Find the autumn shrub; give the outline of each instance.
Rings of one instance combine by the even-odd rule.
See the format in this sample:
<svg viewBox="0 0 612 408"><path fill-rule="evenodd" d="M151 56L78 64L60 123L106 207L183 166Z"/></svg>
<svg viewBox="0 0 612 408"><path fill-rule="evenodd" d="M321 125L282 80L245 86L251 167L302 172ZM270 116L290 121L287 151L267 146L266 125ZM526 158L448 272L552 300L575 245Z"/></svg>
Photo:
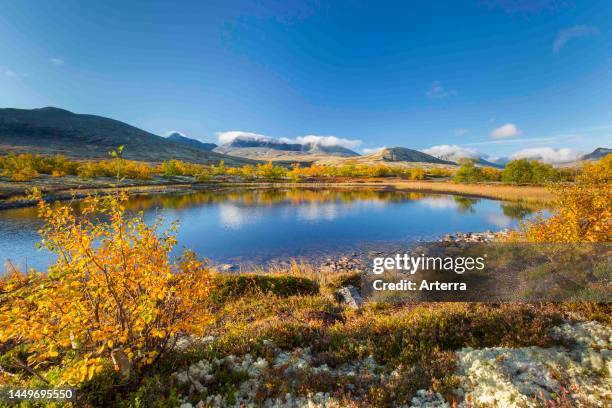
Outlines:
<svg viewBox="0 0 612 408"><path fill-rule="evenodd" d="M250 165L244 165L241 169L241 175L244 179L249 180L253 180L256 176L256 170L254 166Z"/></svg>
<svg viewBox="0 0 612 408"><path fill-rule="evenodd" d="M222 160L216 165L214 165L214 164L210 166L210 171L213 176L218 175L223 175L227 174L228 167L226 166L224 161Z"/></svg>
<svg viewBox="0 0 612 408"><path fill-rule="evenodd" d="M461 159L459 162L460 166L453 175L453 181L460 183L474 183L490 181L499 181L502 177L502 173L500 170L489 167L477 167L473 159Z"/></svg>
<svg viewBox="0 0 612 408"><path fill-rule="evenodd" d="M308 167L302 167L298 165L293 165L291 169L286 175L294 181L298 181L304 178L323 178L344 177L348 178L353 177L365 178L392 177L398 177L413 180L421 180L425 178L425 171L421 168L405 168L397 166L391 166L383 164L359 164L354 162L350 162L339 166L325 165L314 164Z"/></svg>
<svg viewBox="0 0 612 408"><path fill-rule="evenodd" d="M42 369L53 366L62 368L56 382L60 384L75 384L90 380L108 366L112 355L124 375L140 370L156 361L170 349L181 336L188 334L202 335L211 317L204 303L211 289L212 279L204 263L189 251L173 262L171 253L176 243L173 227L161 233L159 222L149 226L143 221L142 214L128 215L125 210L125 194L85 198L80 213L68 205L51 205L42 200L40 193L36 192L33 197L38 201L38 212L47 224L41 231L43 246L57 254L57 260L45 273L31 272L27 275L16 271L0 281L0 347L21 347L25 352L25 365Z"/></svg>
<svg viewBox="0 0 612 408"><path fill-rule="evenodd" d="M486 166L481 168L482 176L482 178L486 181L500 181L502 177L502 171L498 169L491 167Z"/></svg>
<svg viewBox="0 0 612 408"><path fill-rule="evenodd" d="M162 162L155 170L157 173L161 173L164 177L181 176L196 176L200 174L206 170L204 166L199 164L182 161L180 160L174 159Z"/></svg>
<svg viewBox="0 0 612 408"><path fill-rule="evenodd" d="M120 159L109 160L93 161L84 163L79 166L77 172L78 176L85 178L108 177L136 179L144 180L151 179L153 174L153 168L145 163L127 160L118 158Z"/></svg>
<svg viewBox="0 0 612 408"><path fill-rule="evenodd" d="M12 181L29 181L40 176L42 174L46 174L56 176L61 176L71 174L76 174L78 163L68 159L64 156L60 155L49 156L29 154L19 154L9 153L8 155L0 158L0 175L7 177Z"/></svg>
<svg viewBox="0 0 612 408"><path fill-rule="evenodd" d="M427 171L427 175L431 177L437 178L441 178L450 177L453 175L453 170L446 168L434 168Z"/></svg>
<svg viewBox="0 0 612 408"><path fill-rule="evenodd" d="M585 164L581 173L577 178L575 183L570 184L562 183L552 187L552 191L555 196L554 210L550 217L546 217L542 214L522 224L521 230L518 234L518 239L534 242L610 242L612 238L612 155L608 155L598 162Z"/></svg>
<svg viewBox="0 0 612 408"><path fill-rule="evenodd" d="M408 170L407 177L411 180L424 180L425 178L425 171L421 168L413 168Z"/></svg>
<svg viewBox="0 0 612 408"><path fill-rule="evenodd" d="M256 171L258 177L265 179L272 179L274 180L283 178L287 175L287 171L284 167L276 166L270 161L265 164L258 164Z"/></svg>

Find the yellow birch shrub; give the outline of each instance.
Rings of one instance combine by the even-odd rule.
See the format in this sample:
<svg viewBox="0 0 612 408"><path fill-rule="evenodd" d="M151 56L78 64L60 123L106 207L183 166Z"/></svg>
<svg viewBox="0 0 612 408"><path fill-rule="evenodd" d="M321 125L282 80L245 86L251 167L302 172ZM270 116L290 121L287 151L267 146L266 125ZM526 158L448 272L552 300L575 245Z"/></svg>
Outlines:
<svg viewBox="0 0 612 408"><path fill-rule="evenodd" d="M520 238L530 242L612 242L612 155L608 155L596 163L584 165L582 172L576 179L576 183L555 185L553 191L556 197L553 214L548 218L540 216L521 225Z"/></svg>
<svg viewBox="0 0 612 408"><path fill-rule="evenodd" d="M79 214L70 205L52 205L43 201L39 192L35 192L39 214L47 223L42 230L42 245L58 254L58 259L46 273L31 272L27 275L16 272L0 281L0 344L26 345L28 355L27 363L31 368L62 364L61 383L74 384L90 379L108 363L112 352L127 356L135 371L152 363L169 350L183 334L202 335L210 319L205 303L213 281L204 264L191 252L187 252L174 263L170 254L176 243L174 227L161 234L159 222L149 227L143 220L142 215L128 216L125 211L126 195L120 194L103 197L87 197Z"/></svg>

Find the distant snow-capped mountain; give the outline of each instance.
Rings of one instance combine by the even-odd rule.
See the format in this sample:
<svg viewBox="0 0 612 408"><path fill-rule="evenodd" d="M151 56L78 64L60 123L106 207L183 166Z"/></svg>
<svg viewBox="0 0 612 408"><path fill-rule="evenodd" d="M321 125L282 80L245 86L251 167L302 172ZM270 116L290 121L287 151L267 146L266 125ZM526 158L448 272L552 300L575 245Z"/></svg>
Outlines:
<svg viewBox="0 0 612 408"><path fill-rule="evenodd" d="M475 149L462 148L458 146L445 146L435 146L431 148L422 150L424 152L442 160L448 161L456 163L465 158L473 160L477 165L498 168L504 168L504 163L497 161L487 160L479 153Z"/></svg>
<svg viewBox="0 0 612 408"><path fill-rule="evenodd" d="M337 145L328 145L317 143L291 143L280 140L269 138L260 138L236 137L231 141L215 148L215 152L221 153L233 156L262 159L275 159L296 157L319 156L324 155L345 157L358 156L359 154L350 149Z"/></svg>

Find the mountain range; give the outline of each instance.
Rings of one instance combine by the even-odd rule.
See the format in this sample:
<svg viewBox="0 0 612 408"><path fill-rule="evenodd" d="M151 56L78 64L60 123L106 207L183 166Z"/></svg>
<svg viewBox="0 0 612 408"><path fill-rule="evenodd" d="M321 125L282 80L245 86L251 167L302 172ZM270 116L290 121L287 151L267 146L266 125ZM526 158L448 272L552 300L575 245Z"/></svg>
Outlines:
<svg viewBox="0 0 612 408"><path fill-rule="evenodd" d="M290 143L275 139L267 138L236 137L231 141L215 148L214 151L220 153L238 157L265 160L286 160L309 161L315 160L318 156L327 156L350 157L359 156L359 154L347 148L336 145L328 145L317 143Z"/></svg>
<svg viewBox="0 0 612 408"><path fill-rule="evenodd" d="M229 165L243 165L272 160L285 166L294 162L331 164L354 163L386 163L392 165L412 165L420 163L442 166L456 165L460 158L455 155L433 155L420 151L402 147L386 148L364 156L343 146L320 143L297 143L264 137L260 138L239 136L220 146L190 138L178 132L174 132L164 138L117 120L95 115L79 114L55 107L46 107L35 109L20 109L8 108L0 109L0 154L10 151L47 154L61 154L76 158L107 158L110 151L124 144L124 157L134 160L157 162L170 159L177 159L204 164L217 163L222 160ZM612 149L600 147L580 158L576 163L591 160L597 160L611 153ZM480 157L474 157L476 165L503 168L504 159L492 162Z"/></svg>
<svg viewBox="0 0 612 408"><path fill-rule="evenodd" d="M177 159L200 163L217 163L222 160L231 165L239 165L255 162L247 159L228 156L180 141L165 138L113 119L94 115L80 114L53 107L47 107L36 109L16 109L10 108L0 109L0 151L9 151L49 154L63 154L70 157L81 158L107 158L110 151L124 144L124 157L128 159L155 162L171 159Z"/></svg>
<svg viewBox="0 0 612 408"><path fill-rule="evenodd" d="M504 163L495 163L487 160L482 157L479 156L475 157L465 157L470 159L478 166L485 166L492 167L500 169L504 168ZM433 156L449 162L457 163L463 158L465 158L460 155L454 154L443 154L439 155Z"/></svg>
<svg viewBox="0 0 612 408"><path fill-rule="evenodd" d="M178 132L171 132L166 138L166 139L178 144L206 151L211 151L219 146L214 143L207 143L199 141L200 140L190 138Z"/></svg>

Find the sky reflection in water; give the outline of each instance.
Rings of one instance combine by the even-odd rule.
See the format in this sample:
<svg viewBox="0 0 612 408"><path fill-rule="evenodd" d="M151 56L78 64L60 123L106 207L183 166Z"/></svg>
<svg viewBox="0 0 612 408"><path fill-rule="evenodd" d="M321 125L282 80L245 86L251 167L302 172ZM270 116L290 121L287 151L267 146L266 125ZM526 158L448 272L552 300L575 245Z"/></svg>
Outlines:
<svg viewBox="0 0 612 408"><path fill-rule="evenodd" d="M286 190L256 190L201 192L190 194L137 196L131 198L128 207L130 211L144 210L146 221L151 222L160 216L165 217L165 225L174 220L180 220L180 229L178 234L179 250L188 248L216 262L247 262L262 263L275 259L293 257L314 257L356 250L366 243L434 239L447 233L492 230L516 226L519 220L537 209L514 203L458 196L370 190L317 190L290 189ZM39 237L36 231L41 225L34 208L0 211L0 260L9 260L21 267L46 268L53 258L46 250L38 251L36 247Z"/></svg>

